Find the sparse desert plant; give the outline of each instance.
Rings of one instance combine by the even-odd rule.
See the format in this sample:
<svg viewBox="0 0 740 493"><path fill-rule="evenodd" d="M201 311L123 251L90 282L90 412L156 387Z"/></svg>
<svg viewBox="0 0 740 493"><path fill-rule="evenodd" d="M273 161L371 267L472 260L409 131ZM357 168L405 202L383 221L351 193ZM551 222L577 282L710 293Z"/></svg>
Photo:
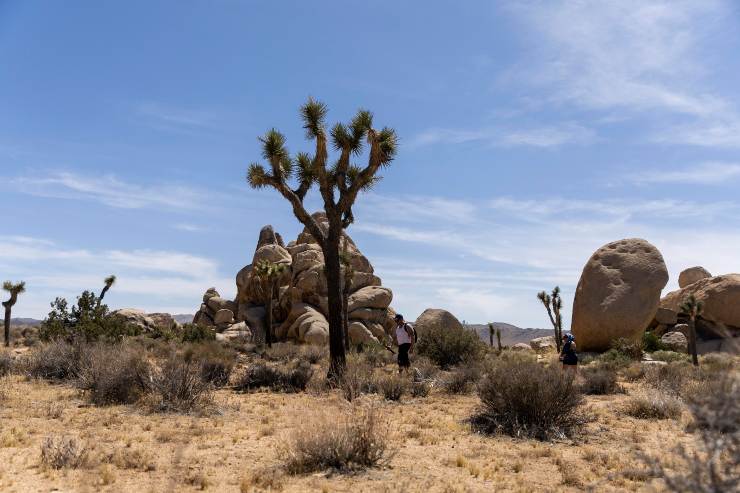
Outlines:
<svg viewBox="0 0 740 493"><path fill-rule="evenodd" d="M80 363L86 347L85 343L77 342L73 344L57 338L34 349L29 355L24 362L25 369L31 377L52 380L64 380L77 378L80 371Z"/></svg>
<svg viewBox="0 0 740 493"><path fill-rule="evenodd" d="M10 354L0 351L0 377L9 374L13 371L14 367L14 362L12 357Z"/></svg>
<svg viewBox="0 0 740 493"><path fill-rule="evenodd" d="M680 396L684 394L687 386L691 381L701 378L700 373L686 361L668 363L664 365L653 365L646 369L645 374L645 383L653 388L665 393L675 396Z"/></svg>
<svg viewBox="0 0 740 493"><path fill-rule="evenodd" d="M642 337L642 347L643 351L648 352L654 352L666 349L665 344L663 344L659 336L657 336L654 332L650 331L645 331Z"/></svg>
<svg viewBox="0 0 740 493"><path fill-rule="evenodd" d="M388 421L373 407L354 406L350 411L337 411L318 414L309 423L303 423L290 442L285 445L286 468L290 474L306 473L330 469L346 472L379 466L385 463L391 456L388 437L389 429Z"/></svg>
<svg viewBox="0 0 740 493"><path fill-rule="evenodd" d="M631 396L627 402L624 409L625 414L640 419L678 419L681 415L683 408L681 401L673 396L655 389L654 391L644 391Z"/></svg>
<svg viewBox="0 0 740 493"><path fill-rule="evenodd" d="M67 468L74 469L79 468L84 466L88 457L87 449L79 440L73 437L63 436L47 436L44 440L41 447L41 463L46 467L57 469Z"/></svg>
<svg viewBox="0 0 740 493"><path fill-rule="evenodd" d="M481 402L478 410L470 419L473 429L486 434L503 433L513 436L531 437L543 440L570 435L579 429L586 419L579 409L583 399L580 391L571 375L556 367L546 367L532 360L508 358L496 361L489 370L487 375L479 385L478 392Z"/></svg>
<svg viewBox="0 0 740 493"><path fill-rule="evenodd" d="M339 383L339 387L345 399L350 402L358 398L361 394L374 393L376 389L373 374L373 368L367 362L357 355L350 355L347 361L347 367Z"/></svg>
<svg viewBox="0 0 740 493"><path fill-rule="evenodd" d="M431 391L431 384L426 381L415 381L417 382L412 382L410 388L410 392L413 397L427 397Z"/></svg>
<svg viewBox="0 0 740 493"><path fill-rule="evenodd" d="M326 347L314 345L306 345L301 347L300 357L304 360L311 364L317 364L327 356L327 352L325 348Z"/></svg>
<svg viewBox="0 0 740 493"><path fill-rule="evenodd" d="M394 361L394 355L384 347L377 343L371 343L363 345L363 351L360 353L367 363L374 367L381 367Z"/></svg>
<svg viewBox="0 0 740 493"><path fill-rule="evenodd" d="M408 389L408 382L405 376L399 375L395 373L391 373L375 379L375 386L379 393L383 395L386 400L395 401L399 401L403 395Z"/></svg>
<svg viewBox="0 0 740 493"><path fill-rule="evenodd" d="M420 356L414 359L413 367L415 379L422 381L430 381L436 378L440 371L439 367L427 357Z"/></svg>
<svg viewBox="0 0 740 493"><path fill-rule="evenodd" d="M667 350L657 350L651 353L652 360L661 361L668 363L674 362L689 361L688 355L685 354Z"/></svg>
<svg viewBox="0 0 740 493"><path fill-rule="evenodd" d="M249 367L235 387L236 390L247 391L263 388L268 388L275 391L290 392L303 392L311 379L313 372L308 364L304 363L300 363L292 369L286 371L280 368L261 363L256 363Z"/></svg>
<svg viewBox="0 0 740 493"><path fill-rule="evenodd" d="M328 109L324 103L309 98L308 102L300 108L307 139L315 140L316 148L315 154L299 153L292 159L285 145L285 136L273 128L260 138L263 158L268 161L268 167L255 163L250 165L247 178L253 188L272 187L291 203L294 215L307 229L321 248L325 261L325 275L327 284L330 361L328 376L330 380L340 381L345 367L345 350L343 333L342 278L340 254L345 231L354 221L352 208L359 193L371 189L379 180L378 172L382 168L390 165L396 155L397 143L395 131L387 127L377 131L373 127L373 114L360 109L348 125L337 123L327 135L325 120ZM323 201L324 219L309 214L304 205L304 198L314 184L317 184ZM360 153L366 141L369 148L367 165L363 168L350 163L351 157ZM330 164L327 147L329 140L340 154L334 164ZM289 183L292 175L297 175L297 186L294 190Z"/></svg>
<svg viewBox="0 0 740 493"><path fill-rule="evenodd" d="M562 318L561 314L562 304L562 300L560 296L560 289L558 285L553 289L551 294L548 294L544 291L538 292L537 297L545 307L553 328L557 352L561 352L562 338Z"/></svg>
<svg viewBox="0 0 740 493"><path fill-rule="evenodd" d="M202 379L200 366L192 361L187 361L174 353L162 363L161 367L153 371L148 382L148 403L151 409L157 412L166 412L187 413L204 410L212 404L212 396L211 385Z"/></svg>
<svg viewBox="0 0 740 493"><path fill-rule="evenodd" d="M4 323L4 343L7 348L10 344L10 326L12 307L16 304L19 294L25 293L25 282L14 283L10 281L4 281L2 288L3 290L8 292L11 297L7 300L2 302L3 307L5 308Z"/></svg>
<svg viewBox="0 0 740 493"><path fill-rule="evenodd" d="M688 316L688 323L689 327L688 334L688 351L691 356L693 365L698 366L699 364L697 352L696 320L703 310L703 303L701 300L697 300L693 294L690 294L679 307L682 313Z"/></svg>
<svg viewBox="0 0 740 493"><path fill-rule="evenodd" d="M612 348L595 358L595 361L602 365L611 367L615 369L621 369L630 366L635 360L635 359L617 349ZM585 364L586 357L583 358Z"/></svg>
<svg viewBox="0 0 740 493"><path fill-rule="evenodd" d="M632 360L640 360L643 354L642 341L625 338L619 338L611 342L611 348L621 354L626 356Z"/></svg>
<svg viewBox="0 0 740 493"><path fill-rule="evenodd" d="M712 372L726 372L735 368L738 363L737 357L727 353L718 353L714 352L703 355L700 359L702 367L705 371Z"/></svg>
<svg viewBox="0 0 740 493"><path fill-rule="evenodd" d="M301 347L291 342L277 342L263 352L263 357L271 361L280 361L288 363L299 357L301 351Z"/></svg>
<svg viewBox="0 0 740 493"><path fill-rule="evenodd" d="M197 344L190 344L185 350L183 356L188 361L192 360L199 365L201 376L203 379L216 387L221 387L227 384L235 363L236 357L235 351L215 341L207 341Z"/></svg>
<svg viewBox="0 0 740 493"><path fill-rule="evenodd" d="M612 368L600 366L594 367L584 367L581 372L583 379L581 386L582 391L588 395L605 395L623 392L617 381L617 372Z"/></svg>
<svg viewBox="0 0 740 493"><path fill-rule="evenodd" d="M654 457L641 453L642 460L650 467L653 476L662 478L669 490L684 493L722 493L736 490L740 481L740 400L740 379L735 375L724 375L721 379L714 381L702 391L689 400L688 408L693 418L693 427L697 437L697 446L687 447L681 444L673 451L669 466L662 456Z"/></svg>
<svg viewBox="0 0 740 493"><path fill-rule="evenodd" d="M149 364L142 353L129 345L119 344L111 345L103 343L98 343L88 347L84 354L77 382L78 387L88 392L90 400L96 405L129 404L136 402L145 392L150 371Z"/></svg>
<svg viewBox="0 0 740 493"><path fill-rule="evenodd" d="M481 378L482 370L479 364L473 364L469 365L461 365L443 376L442 381L442 387L445 392L449 394L464 394L472 391Z"/></svg>
<svg viewBox="0 0 740 493"><path fill-rule="evenodd" d="M464 361L471 362L478 360L483 353L484 345L475 331L462 328L434 326L419 331L419 339L415 347L419 355L428 357L443 369L459 364Z"/></svg>

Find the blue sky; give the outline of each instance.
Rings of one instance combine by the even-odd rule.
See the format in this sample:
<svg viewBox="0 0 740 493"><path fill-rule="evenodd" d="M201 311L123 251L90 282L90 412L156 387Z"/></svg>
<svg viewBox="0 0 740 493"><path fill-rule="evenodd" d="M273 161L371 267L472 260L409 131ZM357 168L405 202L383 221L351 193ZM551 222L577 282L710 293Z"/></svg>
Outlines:
<svg viewBox="0 0 740 493"><path fill-rule="evenodd" d="M560 284L568 308L582 267L593 251L607 241L640 236L660 247L670 271L672 289L682 268L700 264L717 274L739 271L740 213L740 6L729 0L512 1L426 2L179 2L30 2L0 0L0 171L3 226L0 235L0 278L28 281L14 314L41 318L56 295L72 298L84 288L99 289L104 276L115 272L120 280L106 299L112 307L135 306L151 311L195 312L204 289L214 285L226 296L235 294L234 274L251 259L260 226L271 224L289 240L302 229L276 192L250 190L243 179L249 162L260 159L257 136L273 126L287 134L290 151L308 150L296 111L310 94L330 104L330 121L347 121L360 106L374 111L376 126L392 125L401 137L399 155L375 191L359 198L355 223L349 231L394 294L394 306L413 320L426 306L446 308L469 322L503 321L525 326L546 326L547 320L534 294Z"/></svg>

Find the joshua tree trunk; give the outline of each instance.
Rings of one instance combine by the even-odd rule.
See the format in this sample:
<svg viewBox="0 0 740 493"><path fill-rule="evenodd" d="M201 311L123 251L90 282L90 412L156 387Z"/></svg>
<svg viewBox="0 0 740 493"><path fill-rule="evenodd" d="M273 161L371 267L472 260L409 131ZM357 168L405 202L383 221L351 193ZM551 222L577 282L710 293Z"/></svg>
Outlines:
<svg viewBox="0 0 740 493"><path fill-rule="evenodd" d="M110 288L110 285L105 285L103 289L101 291L99 298L99 299L102 303L102 301L105 295Z"/></svg>
<svg viewBox="0 0 740 493"><path fill-rule="evenodd" d="M341 223L329 215L329 228L327 236L327 246L324 250L325 260L325 273L327 282L329 335L330 355L331 362L328 374L329 381L338 381L343 374L346 362L343 332L342 287L341 264L339 254L339 243L342 231Z"/></svg>
<svg viewBox="0 0 740 493"><path fill-rule="evenodd" d="M501 330L497 328L496 330L497 344L499 353L500 352L502 351L501 336Z"/></svg>
<svg viewBox="0 0 740 493"><path fill-rule="evenodd" d="M493 347L494 328L493 324L488 323L489 335L489 343L490 347Z"/></svg>
<svg viewBox="0 0 740 493"><path fill-rule="evenodd" d="M8 302L2 302L3 306L5 307L4 326L4 343L7 348L10 344L10 331L11 313L12 305Z"/></svg>
<svg viewBox="0 0 740 493"><path fill-rule="evenodd" d="M350 342L348 332L349 319L348 314L348 306L349 290L348 282L345 278L342 295L342 317L343 315L342 326L343 338L345 351L350 351Z"/></svg>
<svg viewBox="0 0 740 493"><path fill-rule="evenodd" d="M688 348L688 352L692 358L692 362L694 366L699 366L697 351L697 345L696 324L695 320L692 316L689 320Z"/></svg>
<svg viewBox="0 0 740 493"><path fill-rule="evenodd" d="M265 316L265 338L267 346L271 348L272 342L273 308L272 310L273 300L273 296L275 288L275 281L272 279L268 279L268 294L266 298L266 303L265 307L266 311Z"/></svg>

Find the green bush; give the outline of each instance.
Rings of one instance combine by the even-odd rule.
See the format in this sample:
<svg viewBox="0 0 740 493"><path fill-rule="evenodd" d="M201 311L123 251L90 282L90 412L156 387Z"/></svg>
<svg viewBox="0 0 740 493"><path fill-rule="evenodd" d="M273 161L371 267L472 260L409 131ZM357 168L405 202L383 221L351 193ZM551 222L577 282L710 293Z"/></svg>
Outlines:
<svg viewBox="0 0 740 493"><path fill-rule="evenodd" d="M628 357L633 360L641 360L643 352L642 342L626 338L619 338L611 342L611 349L612 349Z"/></svg>
<svg viewBox="0 0 740 493"><path fill-rule="evenodd" d="M39 328L39 337L43 340L63 339L69 342L76 340L84 340L89 342L99 340L120 341L122 337L139 335L142 331L138 326L128 323L120 317L111 316L107 305L101 303L99 298L93 293L85 290L77 299L77 304L70 307L66 299L57 297L51 305L52 309Z"/></svg>
<svg viewBox="0 0 740 493"><path fill-rule="evenodd" d="M416 348L418 354L429 358L442 368L445 369L465 361L471 362L477 360L484 353L485 345L474 331L461 328L435 327L419 331L419 338Z"/></svg>
<svg viewBox="0 0 740 493"><path fill-rule="evenodd" d="M660 339L657 335L650 331L646 331L643 335L642 340L642 347L643 351L648 352L653 352L667 349Z"/></svg>
<svg viewBox="0 0 740 493"><path fill-rule="evenodd" d="M494 363L486 376L478 386L478 393L482 403L470 420L474 430L487 434L502 433L517 437L531 437L543 440L570 435L584 424L585 420L579 409L583 399L582 393L574 381L572 375L555 366L546 367L534 361L522 359L503 359Z"/></svg>
<svg viewBox="0 0 740 493"><path fill-rule="evenodd" d="M191 324L184 324L182 330L181 336L181 341L185 343L195 343L205 341L210 341L215 340L215 332L209 328L190 323Z"/></svg>
<svg viewBox="0 0 740 493"><path fill-rule="evenodd" d="M666 363L684 361L689 361L690 359L689 355L684 353L679 353L674 351L664 350L657 350L652 353L651 356L654 360L666 362Z"/></svg>
<svg viewBox="0 0 740 493"><path fill-rule="evenodd" d="M616 349L612 348L599 356L595 361L602 365L616 369L620 369L628 367L634 362L633 358Z"/></svg>
<svg viewBox="0 0 740 493"><path fill-rule="evenodd" d="M445 392L449 394L464 394L472 391L481 378L482 371L479 365L472 365L468 366L461 366L446 374L442 379L442 387Z"/></svg>

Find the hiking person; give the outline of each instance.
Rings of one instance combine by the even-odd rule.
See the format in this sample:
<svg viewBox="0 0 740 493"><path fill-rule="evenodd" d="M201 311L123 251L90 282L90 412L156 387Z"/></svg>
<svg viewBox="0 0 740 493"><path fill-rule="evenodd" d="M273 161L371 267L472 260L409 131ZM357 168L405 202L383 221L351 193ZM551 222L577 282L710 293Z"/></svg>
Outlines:
<svg viewBox="0 0 740 493"><path fill-rule="evenodd" d="M410 368L409 352L413 351L416 338L415 331L411 325L405 322L403 317L401 314L397 314L394 319L396 323L396 340L399 349L398 354L398 358L399 374Z"/></svg>
<svg viewBox="0 0 740 493"><path fill-rule="evenodd" d="M576 351L576 343L573 335L569 334L563 334L562 339L563 344L559 359L562 363L563 369L575 373L577 372L578 358Z"/></svg>

